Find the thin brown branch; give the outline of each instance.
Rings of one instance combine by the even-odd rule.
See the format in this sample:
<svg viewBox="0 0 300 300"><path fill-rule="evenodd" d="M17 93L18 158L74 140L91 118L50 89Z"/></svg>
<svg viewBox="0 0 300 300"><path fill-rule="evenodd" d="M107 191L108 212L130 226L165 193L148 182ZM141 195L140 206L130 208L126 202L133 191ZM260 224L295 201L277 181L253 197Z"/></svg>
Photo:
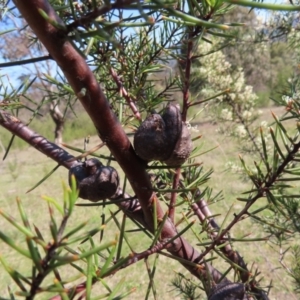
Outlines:
<svg viewBox="0 0 300 300"><path fill-rule="evenodd" d="M282 174L289 163L293 161L296 154L300 149L300 142L299 142L292 145L291 150L282 162L266 182L261 183L257 190L256 194L250 199L248 201L244 208L236 215L234 217L232 221L224 229L212 243L211 245L207 247L205 251L200 255L201 259L213 249L224 237L231 229L235 224L239 222L243 216L248 214L249 209L258 199L263 197L270 192L270 188L275 184L277 180Z"/></svg>
<svg viewBox="0 0 300 300"><path fill-rule="evenodd" d="M55 124L55 132L54 130L55 136L55 142L57 145L61 145L63 141L63 137L62 136L64 128L64 116L60 110L58 104L57 100L53 100L50 105L50 114Z"/></svg>
<svg viewBox="0 0 300 300"><path fill-rule="evenodd" d="M76 20L72 23L68 25L67 26L67 31L69 32L78 27L90 23L100 16L105 14L114 9L121 9L133 3L137 2L137 0L117 0L113 3L105 4L98 8L93 8L95 9L91 12L90 12Z"/></svg>
<svg viewBox="0 0 300 300"><path fill-rule="evenodd" d="M185 70L184 68L185 73L184 80L183 96L183 100L182 119L184 121L186 121L187 116L188 104L189 106L190 87L192 59L193 42L192 39L193 35L191 31L187 37L187 42L186 40L187 45L185 61Z"/></svg>
<svg viewBox="0 0 300 300"><path fill-rule="evenodd" d="M55 144L49 141L45 138L37 133L33 131L27 126L24 124L17 118L13 116L2 110L0 110L0 125L8 130L13 134L19 137L38 150L63 166L69 169L74 162L74 157L64 150Z"/></svg>
<svg viewBox="0 0 300 300"><path fill-rule="evenodd" d="M62 241L58 241L61 237L65 229L68 219L69 215L65 215L63 218L58 230L58 236L57 242L54 241L48 245L47 249L45 249L46 253L45 257L41 260L41 265L42 271L39 271L36 276L32 279L31 287L28 296L26 296L26 300L33 300L40 287L41 284L52 268L50 264L52 258L55 253L56 249L59 248Z"/></svg>
<svg viewBox="0 0 300 300"><path fill-rule="evenodd" d="M209 228L209 230L212 240L218 237L219 228L220 229L218 225L215 221L209 209L205 200L202 199L192 204L192 208L202 224L206 224ZM246 265L239 253L233 250L230 244L226 243L227 239L225 238L217 243L218 246L225 245L219 248L232 262L240 266L245 272L240 270L240 277L244 283L248 282L250 273L247 269Z"/></svg>
<svg viewBox="0 0 300 300"><path fill-rule="evenodd" d="M141 121L141 117L139 112L133 100L130 96L127 91L124 87L119 77L113 68L111 66L110 71L110 73L113 79L117 85L122 96L124 96L125 99L127 103L131 109L135 117L140 121Z"/></svg>
<svg viewBox="0 0 300 300"><path fill-rule="evenodd" d="M175 256L170 255L162 251L166 248L166 245L170 242L166 241L156 245L150 249L147 250L140 253L133 253L128 256L125 264L114 270L113 273L116 273L118 270L123 269L132 265L143 259L147 259L151 255L157 253L169 257L173 259L178 260L179 259ZM206 276L207 268L211 273L213 277L215 270L211 265L207 264L205 269L202 262L201 264L194 263L187 260L181 259L179 260L182 264L186 264L198 269L204 276ZM86 283L85 282L66 290L66 293L73 293L76 295L79 293L84 291L86 287ZM61 300L61 297L57 295L51 298L50 300ZM224 279L224 284L230 284L230 280ZM97 278L93 278L92 284L97 283ZM108 273L103 276L106 277L112 275L112 274Z"/></svg>
<svg viewBox="0 0 300 300"><path fill-rule="evenodd" d="M47 55L45 56L39 57L27 59L22 60L18 61L3 63L0 64L0 68L10 67L17 66L22 66L26 64L29 64L38 62L48 60L53 58L49 55Z"/></svg>
<svg viewBox="0 0 300 300"><path fill-rule="evenodd" d="M254 279L256 278L251 278L251 273L248 269L246 264L241 256L238 251L234 251L229 243L227 238L223 237L223 239L219 240L216 245L222 247L218 247L228 259L235 264L242 268L237 270L243 283L247 283L250 291L256 295L258 299L268 299L268 298L265 292L259 288L259 283ZM202 224L206 224L209 228L212 241L215 240L218 236L220 228L212 216L212 214L208 207L207 203L203 198L195 203L192 204L192 208Z"/></svg>

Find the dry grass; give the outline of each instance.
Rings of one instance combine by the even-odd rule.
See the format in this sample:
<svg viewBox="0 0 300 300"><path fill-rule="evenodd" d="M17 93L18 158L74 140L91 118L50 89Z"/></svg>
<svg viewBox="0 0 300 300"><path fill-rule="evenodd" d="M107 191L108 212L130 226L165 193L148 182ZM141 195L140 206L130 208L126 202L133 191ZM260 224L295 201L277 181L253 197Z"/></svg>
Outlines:
<svg viewBox="0 0 300 300"><path fill-rule="evenodd" d="M41 199L41 195L47 195L60 200L62 195L61 181L67 181L67 170L61 168L43 184L33 191L26 195L26 191L36 183L40 178L48 173L56 164L32 148L11 152L7 160L0 162L0 173L1 179L0 200L1 210L5 211L18 219L18 213L15 198L19 197L22 201L31 220L49 238L48 230L49 220L46 203ZM231 216L239 212L243 204L235 199L242 193L249 188L249 183L241 181L238 175L226 171L225 164L230 160L237 160L238 154L238 148L236 144L221 136L216 133L216 126L209 124L199 128L203 136L200 141L203 145L203 150L219 145L217 149L200 157L206 169L213 168L214 172L209 184L216 191L223 190L224 200L211 206L211 212L221 214L217 219L220 223L232 204ZM292 291L292 284L290 279L278 264L278 249L272 249L272 244L265 242L256 242L254 243L237 243L235 247L241 254L249 266L258 267L265 279L261 282L266 286L272 279L274 287L271 292L270 299L299 299ZM148 283L148 278L145 263L142 261L121 271L106 279L110 286L116 285L122 278L126 279L124 291L136 287L136 292L130 295L128 299L144 299ZM175 291L171 292L170 280L175 275L174 271L188 274L177 262L168 260L164 257L159 257L156 270L155 283L158 295L157 299L181 299ZM89 220L88 228L93 228L100 222L101 208L93 208L77 207L70 222L70 227L85 220ZM30 271L29 261L15 254L1 242L1 254L15 267L21 272L25 270ZM249 220L245 220L237 225L232 232L232 236L239 236L248 234L252 237L263 236L260 228ZM128 237L136 252L141 251L150 246L150 239L136 233L128 233ZM4 219L0 218L1 231L11 236L20 244L25 241ZM1 269L0 282L1 295L6 295L6 286L12 282L7 274ZM117 232L116 227L110 223L105 231L106 240L111 240ZM98 143L98 137L92 137L90 147L92 147ZM71 143L76 146L81 146L82 141ZM37 297L37 299L47 299L46 295ZM196 244L188 234L187 239ZM149 261L151 266L154 257L150 257ZM102 289L96 287L100 293L104 293ZM125 250L124 256L128 254L129 250ZM65 270L63 274L68 274L69 270ZM265 114L270 114L268 109ZM109 208L115 210L114 206ZM228 222L233 218L229 217Z"/></svg>

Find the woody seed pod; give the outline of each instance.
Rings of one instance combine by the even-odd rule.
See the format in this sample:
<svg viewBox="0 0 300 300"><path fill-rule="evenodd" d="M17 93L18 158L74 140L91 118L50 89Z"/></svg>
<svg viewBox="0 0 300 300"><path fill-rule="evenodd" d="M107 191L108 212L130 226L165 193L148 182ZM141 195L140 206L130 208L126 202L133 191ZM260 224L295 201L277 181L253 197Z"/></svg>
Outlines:
<svg viewBox="0 0 300 300"><path fill-rule="evenodd" d="M69 183L72 175L74 175L76 179L78 190L79 188L79 197L95 202L109 198L113 196L116 192L118 188L119 184L119 177L117 171L113 167L109 166L104 166L99 160L95 158L91 158L83 162L77 162L70 168L69 173Z"/></svg>
<svg viewBox="0 0 300 300"><path fill-rule="evenodd" d="M134 147L137 154L144 160L149 161L158 160L165 163L170 166L178 166L184 163L184 162L190 155L192 148L192 143L189 131L185 123L182 122L180 110L178 105L169 104L162 115L154 113L147 117L137 130L134 137Z"/></svg>

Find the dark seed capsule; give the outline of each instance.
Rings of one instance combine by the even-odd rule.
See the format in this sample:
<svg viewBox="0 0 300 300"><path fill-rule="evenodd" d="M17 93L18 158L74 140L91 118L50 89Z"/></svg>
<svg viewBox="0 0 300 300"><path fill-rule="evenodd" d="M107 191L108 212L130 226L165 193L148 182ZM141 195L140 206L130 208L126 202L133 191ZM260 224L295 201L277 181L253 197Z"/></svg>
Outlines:
<svg viewBox="0 0 300 300"><path fill-rule="evenodd" d="M184 162L189 156L192 150L192 143L189 131L186 125L181 118L180 110L178 105L169 104L162 115L154 113L147 117L143 123L140 126L134 136L134 147L137 154L144 160L149 161L158 160L165 163L170 166L178 166L184 163Z"/></svg>
<svg viewBox="0 0 300 300"><path fill-rule="evenodd" d="M113 196L116 192L118 188L119 184L119 177L117 172L114 168L109 166L104 166L98 159L92 158L82 162L78 162L71 167L69 171L69 183L72 173L75 177L79 191L79 197L95 202L109 198Z"/></svg>

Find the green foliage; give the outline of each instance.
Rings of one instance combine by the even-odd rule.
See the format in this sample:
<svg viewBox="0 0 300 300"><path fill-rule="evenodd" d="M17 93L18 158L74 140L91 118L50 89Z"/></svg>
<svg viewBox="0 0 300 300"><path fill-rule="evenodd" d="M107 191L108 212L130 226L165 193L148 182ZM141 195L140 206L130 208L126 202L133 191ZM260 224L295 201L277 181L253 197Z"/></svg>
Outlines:
<svg viewBox="0 0 300 300"><path fill-rule="evenodd" d="M43 238L50 235L30 223L22 204L21 200L17 199L20 216L20 222L1 210L1 216L7 220L19 233L23 234L27 249L22 245L16 244L6 233L0 232L0 239L17 252L31 261L32 265L30 275L26 276L19 273L17 269L10 267L3 256L0 256L1 263L9 274L18 287L17 295L26 297L26 299L33 299L36 293L53 293L58 294L64 299L70 299L81 291L80 284L76 290L68 289L63 285L73 283L80 278L85 277L87 281L85 289L87 298L90 299L92 285L96 282L101 282L108 291L106 295L107 299L111 299L116 296L123 298L129 292L121 293L122 283L111 289L103 279L115 269L117 265L125 263L129 259L120 258L114 262L115 266L111 267L113 256L117 248L117 239L100 245L96 245L91 237L100 231L105 230L103 225L82 233L83 229L87 223L79 224L74 228L68 228L68 222L71 217L78 194L76 187L75 178L72 179L71 189L63 185L63 205L52 198L44 196L43 199L48 201L50 222L48 229L52 239L48 242ZM71 266L71 276L63 277L60 272L67 265ZM81 246L79 252L73 245L85 240L89 240L90 246ZM53 283L45 285L44 281L49 277L54 278ZM103 264L99 262L99 256L107 257ZM110 254L106 256L107 250Z"/></svg>
<svg viewBox="0 0 300 300"><path fill-rule="evenodd" d="M197 293L197 287L194 282L184 276L183 274L179 273L178 273L174 279L172 281L173 286L177 289L180 294L182 298L183 299L188 300L192 300L201 299L199 294L198 296Z"/></svg>

